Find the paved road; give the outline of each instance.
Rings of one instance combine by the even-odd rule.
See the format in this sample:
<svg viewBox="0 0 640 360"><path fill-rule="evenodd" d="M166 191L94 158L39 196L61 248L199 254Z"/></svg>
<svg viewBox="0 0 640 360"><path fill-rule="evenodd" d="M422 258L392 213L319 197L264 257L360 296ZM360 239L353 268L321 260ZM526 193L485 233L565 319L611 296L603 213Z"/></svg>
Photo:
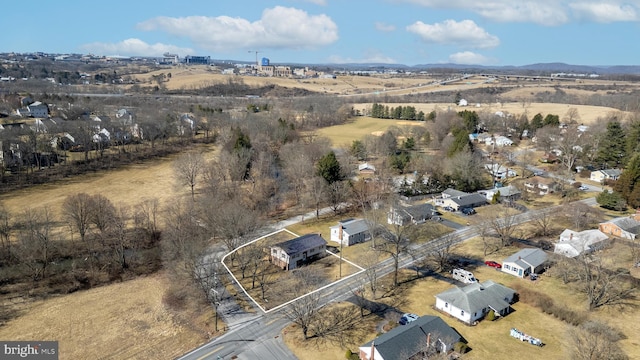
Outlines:
<svg viewBox="0 0 640 360"><path fill-rule="evenodd" d="M259 313L241 323L237 323L230 327L229 331L223 335L179 358L180 360L223 359L251 359L280 360L297 359L284 344L280 336L281 330L291 322L284 315L287 310L286 306L270 314ZM423 259L435 250L448 246L453 242L459 243L477 236L477 229L473 226L459 229L450 234L423 244L412 244L409 253L401 257L399 262L400 268L408 267L414 263ZM319 306L323 306L333 302L343 301L350 297L353 290L366 283L366 275L362 273L337 282L319 292L320 298ZM515 215L514 223L519 224L532 220L537 214L551 210L547 209L534 210ZM393 260L389 258L377 264L376 269L379 277L389 274L394 270ZM594 197L578 201L591 206L596 204ZM283 221L278 226L293 220Z"/></svg>

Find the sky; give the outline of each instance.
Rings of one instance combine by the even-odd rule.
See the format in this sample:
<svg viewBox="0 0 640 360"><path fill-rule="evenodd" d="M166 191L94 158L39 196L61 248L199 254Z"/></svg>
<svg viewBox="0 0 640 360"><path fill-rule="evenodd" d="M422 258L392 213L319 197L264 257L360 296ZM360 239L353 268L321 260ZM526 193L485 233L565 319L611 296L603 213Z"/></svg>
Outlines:
<svg viewBox="0 0 640 360"><path fill-rule="evenodd" d="M640 0L301 0L126 0L93 1L79 0L31 0L28 6L18 0L4 3L0 35L0 52L17 52L78 53L111 56L160 56L166 52L240 61L268 58L272 64L319 64L374 63L412 65L447 63L478 65L515 66L539 63L560 62L577 65L637 65L640 58L640 47L635 43L640 33Z"/></svg>

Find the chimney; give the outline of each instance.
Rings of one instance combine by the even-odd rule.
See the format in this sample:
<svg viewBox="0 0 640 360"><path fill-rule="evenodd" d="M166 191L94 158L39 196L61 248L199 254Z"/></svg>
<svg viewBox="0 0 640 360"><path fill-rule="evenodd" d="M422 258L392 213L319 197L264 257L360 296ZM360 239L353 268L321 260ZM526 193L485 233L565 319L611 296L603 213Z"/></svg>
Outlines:
<svg viewBox="0 0 640 360"><path fill-rule="evenodd" d="M571 241L573 237L573 233L570 233L570 238L569 238Z"/></svg>
<svg viewBox="0 0 640 360"><path fill-rule="evenodd" d="M371 346L371 350L370 359L368 360L374 360L375 349L375 345L373 340Z"/></svg>
<svg viewBox="0 0 640 360"><path fill-rule="evenodd" d="M431 333L428 333L427 336L427 348L429 348L430 347Z"/></svg>

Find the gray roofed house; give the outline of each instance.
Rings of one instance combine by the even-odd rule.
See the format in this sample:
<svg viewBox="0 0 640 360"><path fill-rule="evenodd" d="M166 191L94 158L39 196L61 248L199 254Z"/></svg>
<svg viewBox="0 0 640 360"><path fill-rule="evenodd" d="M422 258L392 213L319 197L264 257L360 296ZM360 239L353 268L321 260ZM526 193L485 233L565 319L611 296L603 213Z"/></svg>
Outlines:
<svg viewBox="0 0 640 360"><path fill-rule="evenodd" d="M454 329L449 326L439 317L435 316L425 315L406 325L397 327L379 336L375 339L359 347L359 360L403 360L411 358L430 347L435 347L438 352L446 353L453 349L454 344L460 341L465 341L463 337Z"/></svg>
<svg viewBox="0 0 640 360"><path fill-rule="evenodd" d="M605 180L618 180L622 172L620 169L602 169L604 170L600 170L592 171L590 175L590 180L594 181L601 182Z"/></svg>
<svg viewBox="0 0 640 360"><path fill-rule="evenodd" d="M633 240L640 235L640 213L635 213L637 214L627 217L622 217L616 218L606 222L599 224L599 230L606 234L613 235L622 238Z"/></svg>
<svg viewBox="0 0 640 360"><path fill-rule="evenodd" d="M548 257L546 253L542 250L537 248L527 248L521 250L505 259L502 265L502 271L518 277L523 278L532 273L539 273L543 268L544 263L547 261Z"/></svg>
<svg viewBox="0 0 640 360"><path fill-rule="evenodd" d="M404 226L410 223L417 224L423 223L423 222L432 217L435 210L432 204L427 203L406 207L392 207L389 212L387 220L388 224L392 224Z"/></svg>
<svg viewBox="0 0 640 360"><path fill-rule="evenodd" d="M565 229L560 236L559 241L555 244L554 253L573 258L578 256L583 253L590 253L603 247L607 242L608 236L599 230L595 229L578 232L569 229Z"/></svg>
<svg viewBox="0 0 640 360"><path fill-rule="evenodd" d="M469 193L450 188L448 188L442 192L441 196L443 199L446 198L457 197L469 195Z"/></svg>
<svg viewBox="0 0 640 360"><path fill-rule="evenodd" d="M271 262L285 270L291 270L325 256L326 252L326 241L322 238L320 234L307 234L294 239L282 242L274 245L270 247L270 258Z"/></svg>
<svg viewBox="0 0 640 360"><path fill-rule="evenodd" d="M463 208L473 208L487 204L487 199L481 194L476 193L472 194L467 194L463 196L449 197L438 200L438 204L444 207L450 207L457 211Z"/></svg>
<svg viewBox="0 0 640 360"><path fill-rule="evenodd" d="M481 319L492 309L497 316L503 316L509 313L511 309L510 305L513 303L516 292L509 288L489 280L479 283L475 283L462 287L454 287L436 295L436 309L444 312L468 324L472 324Z"/></svg>
<svg viewBox="0 0 640 360"><path fill-rule="evenodd" d="M331 234L330 240L340 243L344 246L349 246L370 240L371 238L367 222L363 219L347 219L339 221L338 225L333 226L330 228Z"/></svg>

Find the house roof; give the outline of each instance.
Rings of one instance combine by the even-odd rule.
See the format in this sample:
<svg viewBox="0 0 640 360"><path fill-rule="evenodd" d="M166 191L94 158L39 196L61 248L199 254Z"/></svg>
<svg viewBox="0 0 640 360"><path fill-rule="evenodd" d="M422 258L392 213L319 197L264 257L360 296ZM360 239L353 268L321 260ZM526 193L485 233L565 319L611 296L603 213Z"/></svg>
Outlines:
<svg viewBox="0 0 640 360"><path fill-rule="evenodd" d="M500 284L496 283L491 280L487 280L481 283L473 283L463 287L454 287L436 295L436 297L460 309L471 313L475 313L489 307L498 312L508 308L510 305L509 300L513 298L515 291Z"/></svg>
<svg viewBox="0 0 640 360"><path fill-rule="evenodd" d="M348 219L344 220L340 220L338 225L332 226L331 229L338 228L336 227L342 226L345 233L352 235L364 232L368 230L368 225L364 219Z"/></svg>
<svg viewBox="0 0 640 360"><path fill-rule="evenodd" d="M619 218L615 218L608 222L617 226L621 229L630 233L636 234L636 235L640 234L640 222L631 217L623 217Z"/></svg>
<svg viewBox="0 0 640 360"><path fill-rule="evenodd" d="M376 171L375 166L368 163L358 164L358 170L361 171L367 171L365 170Z"/></svg>
<svg viewBox="0 0 640 360"><path fill-rule="evenodd" d="M535 248L527 248L521 250L505 259L504 262L515 263L524 268L533 267L537 267L542 264L547 260L548 256L543 250Z"/></svg>
<svg viewBox="0 0 640 360"><path fill-rule="evenodd" d="M433 214L434 206L428 203L423 203L425 204L421 204L408 207L403 210L405 210L414 218L419 218L423 216L425 216L429 217Z"/></svg>
<svg viewBox="0 0 640 360"><path fill-rule="evenodd" d="M487 195L492 197L494 193L500 192L500 196L504 197L508 197L519 194L522 192L520 190L513 186L509 185L504 187L489 189L491 190L486 190Z"/></svg>
<svg viewBox="0 0 640 360"><path fill-rule="evenodd" d="M569 229L565 229L560 236L560 240L556 244L554 252L571 257L575 257L579 255L584 251L590 248L591 245L595 244L608 239L607 235L598 230L586 230L579 233Z"/></svg>
<svg viewBox="0 0 640 360"><path fill-rule="evenodd" d="M463 339L461 335L455 330L449 326L439 317L435 316L425 315L406 325L397 327L369 342L361 346L362 349L370 348L372 343L384 360L403 360L423 349L426 344L428 334L431 334L431 342L433 343L439 339L448 344L452 344Z"/></svg>
<svg viewBox="0 0 640 360"><path fill-rule="evenodd" d="M294 239L279 243L272 246L273 247L279 247L290 256L307 250L316 247L327 244L320 234L307 234Z"/></svg>
<svg viewBox="0 0 640 360"><path fill-rule="evenodd" d="M487 200L485 196L484 196L480 194L476 193L474 194L469 194L465 196L458 197L454 197L450 198L451 200L461 207L469 206L477 204L486 203Z"/></svg>
<svg viewBox="0 0 640 360"><path fill-rule="evenodd" d="M555 181L554 180L550 178L546 178L539 176L535 176L528 179L527 179L526 183L529 184L542 184L549 185L555 183Z"/></svg>
<svg viewBox="0 0 640 360"><path fill-rule="evenodd" d="M617 177L621 175L622 171L619 169L605 169L600 171L602 172L602 173L611 178L612 177Z"/></svg>
<svg viewBox="0 0 640 360"><path fill-rule="evenodd" d="M454 189L450 188L448 188L442 192L443 197L455 197L468 195L468 193Z"/></svg>

